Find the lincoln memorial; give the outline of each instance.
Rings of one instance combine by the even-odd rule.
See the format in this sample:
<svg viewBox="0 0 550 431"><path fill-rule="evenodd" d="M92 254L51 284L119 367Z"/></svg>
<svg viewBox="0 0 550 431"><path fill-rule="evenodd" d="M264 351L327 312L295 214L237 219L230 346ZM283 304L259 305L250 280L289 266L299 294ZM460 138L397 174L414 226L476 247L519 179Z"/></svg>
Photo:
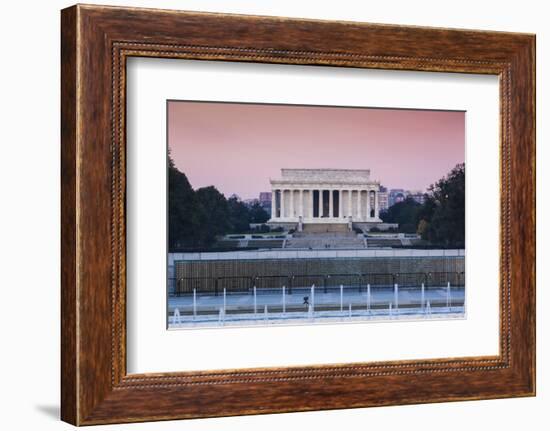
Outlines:
<svg viewBox="0 0 550 431"><path fill-rule="evenodd" d="M272 216L268 223L273 224L299 223L301 229L302 224L317 224L326 223L331 224L348 223L381 223L379 216L379 194L380 183L370 179L370 170L326 169L281 169L281 179L270 179L272 190Z"/></svg>

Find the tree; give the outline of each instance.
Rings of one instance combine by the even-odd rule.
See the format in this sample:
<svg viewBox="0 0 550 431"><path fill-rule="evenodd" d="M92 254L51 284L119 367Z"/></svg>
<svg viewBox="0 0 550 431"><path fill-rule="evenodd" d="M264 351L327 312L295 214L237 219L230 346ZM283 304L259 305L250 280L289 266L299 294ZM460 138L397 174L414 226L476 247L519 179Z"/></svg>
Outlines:
<svg viewBox="0 0 550 431"><path fill-rule="evenodd" d="M201 223L200 228L202 244L206 246L210 246L215 242L216 236L224 234L231 231L232 224L230 218L230 207L223 194L218 191L213 185L196 190L196 194L199 201L204 210L205 216Z"/></svg>
<svg viewBox="0 0 550 431"><path fill-rule="evenodd" d="M418 224L417 229L417 234L419 234L423 239L427 233L427 231L429 228L429 223L427 220L423 219L421 219Z"/></svg>
<svg viewBox="0 0 550 431"><path fill-rule="evenodd" d="M431 185L424 197L424 202L422 206L410 197L392 206L380 216L383 221L389 223L398 223L400 232L412 233L416 232L424 239L435 245L443 247L450 247L463 248L465 244L465 164L463 163L455 166L448 175Z"/></svg>
<svg viewBox="0 0 550 431"><path fill-rule="evenodd" d="M436 208L436 204L435 199L431 195L426 193L424 196L424 203L419 209L417 213L417 224L416 233L422 237L420 238L427 240L428 230L429 230L430 222L432 218Z"/></svg>
<svg viewBox="0 0 550 431"><path fill-rule="evenodd" d="M173 161L169 155L168 164L168 237L169 249L184 247L193 247L198 246L201 242L201 221L204 216L204 211L199 202L185 174L179 171L175 166Z"/></svg>
<svg viewBox="0 0 550 431"><path fill-rule="evenodd" d="M229 228L232 233L241 233L249 231L250 228L249 221L250 216L248 207L241 201L237 197L233 196L227 200L228 212L228 220Z"/></svg>
<svg viewBox="0 0 550 431"><path fill-rule="evenodd" d="M436 209L437 204L434 198L431 194L427 193L424 196L424 201L423 205L419 209L417 215L417 221L419 222L422 220L427 221L431 220Z"/></svg>
<svg viewBox="0 0 550 431"><path fill-rule="evenodd" d="M429 188L430 199L425 204L425 210L420 220L424 220L429 224L425 228L422 234L424 239L436 244L440 244L449 247L464 247L465 243L465 164L463 163L455 166L450 173Z"/></svg>
<svg viewBox="0 0 550 431"><path fill-rule="evenodd" d="M253 223L264 223L268 221L270 217L270 216L265 209L258 203L260 202L254 202L249 211L250 215L250 222Z"/></svg>
<svg viewBox="0 0 550 431"><path fill-rule="evenodd" d="M228 199L213 186L204 187L194 191L185 174L178 170L169 154L168 161L168 240L169 250L188 249L206 249L215 244L218 236L230 233L241 233L249 231L251 218L267 221L269 217L261 207L252 211L235 196Z"/></svg>
<svg viewBox="0 0 550 431"><path fill-rule="evenodd" d="M382 220L387 223L398 223L400 232L412 233L416 232L418 213L421 207L421 205L413 199L408 197L403 201L392 205L388 210L381 214Z"/></svg>

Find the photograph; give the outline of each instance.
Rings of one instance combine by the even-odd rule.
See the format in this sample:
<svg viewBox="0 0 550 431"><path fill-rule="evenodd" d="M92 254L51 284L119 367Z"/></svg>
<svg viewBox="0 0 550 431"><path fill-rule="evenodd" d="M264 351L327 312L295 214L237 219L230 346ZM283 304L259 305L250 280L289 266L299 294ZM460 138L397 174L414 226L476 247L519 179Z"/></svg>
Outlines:
<svg viewBox="0 0 550 431"><path fill-rule="evenodd" d="M280 325L304 325L436 319L465 319L465 261L466 257L465 232L465 140L466 112L461 111L343 106L298 105L207 101L167 100L167 293L166 320L168 329L192 329Z"/></svg>

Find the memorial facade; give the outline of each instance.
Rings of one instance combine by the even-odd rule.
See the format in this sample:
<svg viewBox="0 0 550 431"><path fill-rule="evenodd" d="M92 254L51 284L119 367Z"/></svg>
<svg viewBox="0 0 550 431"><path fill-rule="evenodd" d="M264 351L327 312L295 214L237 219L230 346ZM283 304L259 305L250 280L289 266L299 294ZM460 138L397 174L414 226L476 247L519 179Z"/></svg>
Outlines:
<svg viewBox="0 0 550 431"><path fill-rule="evenodd" d="M272 216L268 223L298 223L302 224L341 223L381 223L379 216L379 201L380 183L370 179L370 170L326 169L281 169L281 178L270 180L272 191Z"/></svg>

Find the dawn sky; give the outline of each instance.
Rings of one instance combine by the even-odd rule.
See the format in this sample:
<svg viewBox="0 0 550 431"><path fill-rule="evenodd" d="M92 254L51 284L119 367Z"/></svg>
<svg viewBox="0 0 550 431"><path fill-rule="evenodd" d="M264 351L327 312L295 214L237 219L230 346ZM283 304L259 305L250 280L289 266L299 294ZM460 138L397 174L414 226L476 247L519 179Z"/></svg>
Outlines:
<svg viewBox="0 0 550 431"><path fill-rule="evenodd" d="M235 193L243 199L257 198L261 191L271 191L269 178L280 178L280 168L323 168L370 169L372 179L378 180L386 187L425 191L427 187L448 173L457 164L465 161L465 112L302 106L188 102L170 101L168 105L168 141L172 156L178 169L186 174L194 189L213 185L228 197Z"/></svg>

